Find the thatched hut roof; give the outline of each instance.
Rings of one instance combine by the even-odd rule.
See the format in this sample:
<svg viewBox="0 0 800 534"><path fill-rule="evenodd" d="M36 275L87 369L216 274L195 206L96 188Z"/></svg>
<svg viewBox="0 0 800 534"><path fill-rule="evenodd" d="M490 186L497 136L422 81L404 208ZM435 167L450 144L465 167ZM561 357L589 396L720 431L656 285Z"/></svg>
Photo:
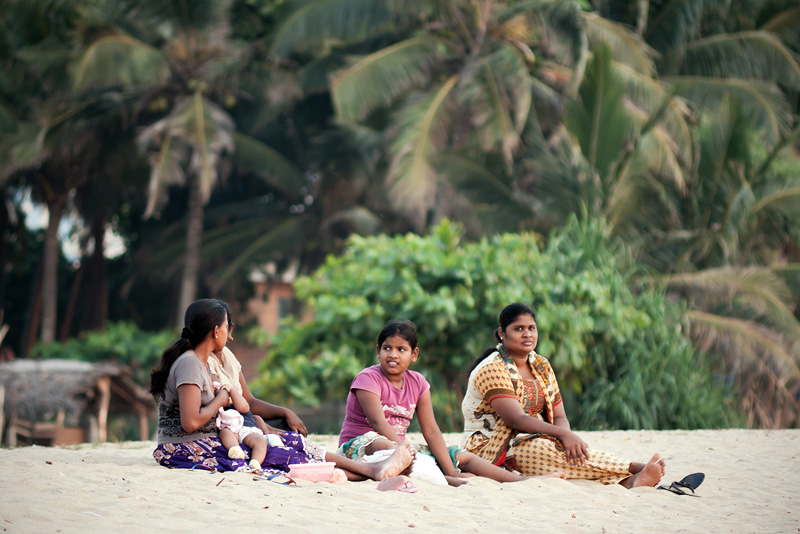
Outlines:
<svg viewBox="0 0 800 534"><path fill-rule="evenodd" d="M155 406L154 399L132 380L130 371L127 367L111 363L95 363L54 359L50 360L17 360L0 364L0 382L5 388L5 399L4 412L8 418L13 414L29 420L52 420L61 409L65 413L66 425L77 425L81 415L94 403L98 396L98 382L106 377L110 377L111 389L109 410L115 414L140 413L143 408L150 410Z"/></svg>

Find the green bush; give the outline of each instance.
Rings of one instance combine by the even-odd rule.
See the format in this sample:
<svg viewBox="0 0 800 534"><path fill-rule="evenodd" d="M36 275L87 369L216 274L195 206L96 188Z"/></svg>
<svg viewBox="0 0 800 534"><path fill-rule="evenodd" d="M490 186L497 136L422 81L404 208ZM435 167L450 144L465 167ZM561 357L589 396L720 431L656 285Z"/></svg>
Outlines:
<svg viewBox="0 0 800 534"><path fill-rule="evenodd" d="M375 363L375 341L380 330L389 319L406 318L417 323L422 354L415 366L431 382L437 419L444 430L461 430L462 420L459 405L469 367L483 349L494 344L493 333L499 311L510 302L521 301L534 305L540 332L538 352L550 360L558 375L568 415L576 428L693 428L729 426L735 416L721 387L714 383L703 353L696 353L683 333L682 309L654 290L637 286L626 249L611 242L601 222L579 223L574 217L567 226L551 235L545 247L536 234L504 234L472 243L462 243L462 228L447 221L434 228L429 236L352 237L344 254L330 257L313 276L301 278L295 285L299 298L314 310L314 320L304 324L289 321L276 336L261 367L262 377L252 384L255 391L272 399L286 398L303 406L316 406L324 400L345 398L352 378L364 367Z"/></svg>

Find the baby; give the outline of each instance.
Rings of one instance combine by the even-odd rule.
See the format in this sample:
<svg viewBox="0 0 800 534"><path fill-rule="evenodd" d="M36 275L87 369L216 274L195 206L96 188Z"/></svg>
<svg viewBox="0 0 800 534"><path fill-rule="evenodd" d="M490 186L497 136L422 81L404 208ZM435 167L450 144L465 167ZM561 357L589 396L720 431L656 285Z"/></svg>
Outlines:
<svg viewBox="0 0 800 534"><path fill-rule="evenodd" d="M232 402L234 409L225 409L220 407L216 421L216 425L219 430L219 438L223 445L228 451L228 457L232 459L246 459L246 454L239 444L243 443L252 449L249 467L254 470L259 470L266 457L268 442L267 436L257 426L245 426L243 414L250 411L248 403L238 391L228 386L223 386L214 379L213 384L215 390L224 389L231 395Z"/></svg>

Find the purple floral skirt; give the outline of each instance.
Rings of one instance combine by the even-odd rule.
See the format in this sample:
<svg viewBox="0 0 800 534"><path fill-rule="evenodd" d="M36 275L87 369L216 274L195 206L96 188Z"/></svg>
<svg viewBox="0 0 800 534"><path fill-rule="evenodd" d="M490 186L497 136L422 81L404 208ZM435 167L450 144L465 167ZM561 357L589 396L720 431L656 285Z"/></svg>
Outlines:
<svg viewBox="0 0 800 534"><path fill-rule="evenodd" d="M152 455L160 465L171 468L186 469L199 469L213 471L230 471L249 470L248 459L228 459L228 452L217 437L210 437L187 442L159 444ZM325 449L309 441L303 435L292 432L281 435L284 447L269 446L262 467L266 472L288 472L290 464L322 462L325 457ZM251 451L246 445L240 444L249 459Z"/></svg>

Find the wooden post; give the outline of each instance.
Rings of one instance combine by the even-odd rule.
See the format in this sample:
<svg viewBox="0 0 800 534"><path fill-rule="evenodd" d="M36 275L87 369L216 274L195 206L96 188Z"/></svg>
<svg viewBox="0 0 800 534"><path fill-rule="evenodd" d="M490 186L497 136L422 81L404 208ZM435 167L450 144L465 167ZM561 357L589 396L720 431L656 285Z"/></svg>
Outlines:
<svg viewBox="0 0 800 534"><path fill-rule="evenodd" d="M140 440L145 441L149 439L148 432L148 422L147 409L140 406L138 410L139 414Z"/></svg>
<svg viewBox="0 0 800 534"><path fill-rule="evenodd" d="M105 376L98 379L97 386L100 392L100 401L98 409L98 441L103 442L107 442L108 416L110 400L110 396L111 376Z"/></svg>
<svg viewBox="0 0 800 534"><path fill-rule="evenodd" d="M3 429L5 428L4 413L4 400L5 390L4 385L0 385L0 443L3 443Z"/></svg>

